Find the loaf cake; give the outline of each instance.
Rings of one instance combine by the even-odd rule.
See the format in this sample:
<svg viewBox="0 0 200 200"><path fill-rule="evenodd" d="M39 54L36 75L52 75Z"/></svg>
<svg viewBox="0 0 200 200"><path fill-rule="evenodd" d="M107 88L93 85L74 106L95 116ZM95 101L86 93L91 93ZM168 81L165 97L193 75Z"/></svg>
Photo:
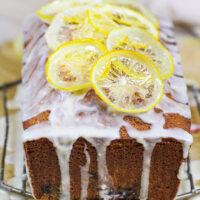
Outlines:
<svg viewBox="0 0 200 200"><path fill-rule="evenodd" d="M175 67L174 73L171 77L164 80L165 93L163 98L156 107L146 112L137 114L114 112L110 112L109 106L99 98L95 91L91 88L81 91L79 95L53 88L47 80L46 76L45 67L47 60L52 51L47 45L45 37L48 25L35 16L31 16L26 22L24 30L24 50L22 78L23 97L22 95L23 133L23 138L28 174L34 198L38 200L67 200L126 199L171 200L175 198L180 182L184 172L184 168L192 140L190 133L190 111L184 78L177 46L174 36L172 23L166 19L160 18L160 40L173 56Z"/></svg>

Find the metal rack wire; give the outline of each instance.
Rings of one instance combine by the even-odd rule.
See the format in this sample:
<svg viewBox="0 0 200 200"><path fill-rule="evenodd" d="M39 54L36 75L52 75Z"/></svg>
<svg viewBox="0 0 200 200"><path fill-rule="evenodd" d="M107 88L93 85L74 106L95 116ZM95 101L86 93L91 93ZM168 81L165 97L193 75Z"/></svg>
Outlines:
<svg viewBox="0 0 200 200"><path fill-rule="evenodd" d="M27 175L22 181L22 188L13 187L6 184L4 180L5 170L5 162L6 158L7 148L9 133L9 117L7 105L7 92L9 88L14 87L21 83L21 81L19 80L17 81L2 85L0 88L0 92L2 89L3 93L3 103L5 119L5 129L4 144L3 148L1 161L0 176L0 188L1 188L9 192L14 192L12 193L20 194L25 197L29 197L33 198L32 194L29 191L28 193L26 189ZM26 174L26 169L24 164L23 173Z"/></svg>
<svg viewBox="0 0 200 200"><path fill-rule="evenodd" d="M4 143L1 162L0 173L0 188L13 193L19 194L25 197L33 198L32 194L29 192L27 190L27 176L25 176L26 178L22 179L22 188L19 188L11 186L5 183L4 179L5 171L5 164L7 148L9 133L9 116L7 104L7 92L10 88L15 87L22 82L19 80L14 82L13 82L0 86L0 91L3 91L3 101L5 120L5 132ZM176 200L184 199L190 197L191 197L197 194L200 194L200 189L195 189L195 187L192 173L191 172L191 165L190 158L188 158L187 163L187 178L189 181L190 187L190 191L186 193L181 194L176 197ZM197 88L191 85L188 85L188 89L192 94L195 100L199 114L200 114L200 102L198 98L198 96L200 93L200 89ZM24 166L23 173L26 174L26 169L24 164Z"/></svg>

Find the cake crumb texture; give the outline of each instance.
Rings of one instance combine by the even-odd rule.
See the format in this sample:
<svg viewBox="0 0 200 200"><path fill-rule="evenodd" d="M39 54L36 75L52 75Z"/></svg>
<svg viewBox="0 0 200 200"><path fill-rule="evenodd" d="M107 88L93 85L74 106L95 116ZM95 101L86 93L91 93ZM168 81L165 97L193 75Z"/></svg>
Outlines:
<svg viewBox="0 0 200 200"><path fill-rule="evenodd" d="M156 144L152 153L150 171L149 184L149 188L148 199L151 200L166 200L173 199L176 195L180 181L177 176L181 164L183 160L183 151L182 144L174 139L169 138L167 139L163 139L162 142Z"/></svg>
<svg viewBox="0 0 200 200"><path fill-rule="evenodd" d="M87 162L91 162L89 164L89 169L88 173L89 175L89 179L87 191L87 200L92 200L99 199L98 184L98 174L97 155L96 148L91 145L88 141L81 137L76 140L77 141L73 144L73 148L71 152L69 163L70 184L70 199L73 200L77 200L81 199L81 192L82 188L81 179L81 167L85 166ZM89 154L90 160L91 161L88 161L86 156L85 151Z"/></svg>
<svg viewBox="0 0 200 200"><path fill-rule="evenodd" d="M190 132L191 122L191 120L180 115L181 114L173 113L166 113L168 114L163 114L163 115L165 119L165 123L163 127L164 129L175 128L180 128L188 132Z"/></svg>
<svg viewBox="0 0 200 200"><path fill-rule="evenodd" d="M124 121L129 123L132 127L138 129L136 130L143 131L150 130L151 126L151 124L149 123L144 122L143 120L138 117L130 116L125 116L124 119Z"/></svg>
<svg viewBox="0 0 200 200"><path fill-rule="evenodd" d="M113 191L111 191L111 195L119 194L123 194L123 198L126 199L139 199L141 182L141 179L143 167L143 153L144 149L142 144L138 143L137 143L135 139L116 139L118 140L113 140L109 146L107 147L106 154L106 160L108 172L111 177L112 177L113 183Z"/></svg>
<svg viewBox="0 0 200 200"><path fill-rule="evenodd" d="M29 169L29 173L31 180L31 184L34 189L34 195L36 199L41 200L59 200L60 191L61 179L61 175L59 163L55 148L54 149L53 143L46 138L41 138L41 139L30 141L25 142L24 145L27 162L27 165Z"/></svg>
<svg viewBox="0 0 200 200"><path fill-rule="evenodd" d="M24 130L25 130L34 125L37 124L47 121L50 114L50 111L47 111L43 112L36 116L23 122L23 126Z"/></svg>
<svg viewBox="0 0 200 200"><path fill-rule="evenodd" d="M131 138L128 133L125 126L123 126L121 127L119 133L120 131L120 138L123 139L130 139Z"/></svg>

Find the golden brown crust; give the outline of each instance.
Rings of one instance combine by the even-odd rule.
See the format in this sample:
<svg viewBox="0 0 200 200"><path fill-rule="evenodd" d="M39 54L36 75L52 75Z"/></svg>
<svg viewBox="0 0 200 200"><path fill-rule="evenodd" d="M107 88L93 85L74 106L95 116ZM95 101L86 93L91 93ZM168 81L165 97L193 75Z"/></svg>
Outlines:
<svg viewBox="0 0 200 200"><path fill-rule="evenodd" d="M126 126L123 126L121 127L119 133L120 131L120 139L130 139L131 138L128 133L125 127Z"/></svg>
<svg viewBox="0 0 200 200"><path fill-rule="evenodd" d="M50 114L50 111L48 110L44 112L43 112L36 116L30 119L23 122L23 126L24 130L25 130L34 125L37 124L47 121Z"/></svg>
<svg viewBox="0 0 200 200"><path fill-rule="evenodd" d="M123 199L139 199L141 181L143 162L143 145L139 143L137 143L135 139L119 139L117 140L113 140L109 146L107 147L106 154L106 158L107 168L109 173L112 178L113 182L113 189L110 191L111 195L118 194L122 194L123 192Z"/></svg>
<svg viewBox="0 0 200 200"><path fill-rule="evenodd" d="M89 155L90 159L89 168L88 175L89 173L89 181L87 191L87 200L93 200L98 199L99 195L98 188L98 174L97 157L97 153L95 147L92 146L88 141L81 137L76 140L77 141L73 144L73 148L70 155L69 167L70 181L70 199L73 200L77 200L81 199L81 189L82 191L81 184L81 167L85 166L87 162L88 162L85 153L86 150Z"/></svg>
<svg viewBox="0 0 200 200"><path fill-rule="evenodd" d="M191 122L191 120L180 115L181 114L173 113L169 113L167 114L163 114L163 115L165 119L165 123L163 127L164 129L175 128L180 128L188 132L190 132Z"/></svg>
<svg viewBox="0 0 200 200"><path fill-rule="evenodd" d="M99 100L101 100L94 90L95 89L92 89L90 90L85 94L84 99L86 101L90 101L94 99Z"/></svg>
<svg viewBox="0 0 200 200"><path fill-rule="evenodd" d="M82 100L83 102L88 104L91 105L95 104L96 105L99 107L100 107L101 110L104 111L107 109L107 104L103 101L102 100L96 93L94 90L95 89L92 89L87 92Z"/></svg>
<svg viewBox="0 0 200 200"><path fill-rule="evenodd" d="M34 188L34 196L35 196L37 200L57 200L59 199L60 189L61 179L61 175L58 158L53 143L46 138L41 138L41 139L30 141L25 142L24 145L27 163L27 165L29 169L29 173L31 180L32 187Z"/></svg>
<svg viewBox="0 0 200 200"><path fill-rule="evenodd" d="M176 102L179 102L177 100L173 98L171 93L166 93L166 96L172 100Z"/></svg>
<svg viewBox="0 0 200 200"><path fill-rule="evenodd" d="M182 103L178 101L174 98L173 97L171 93L166 93L166 96L172 100L178 103Z"/></svg>
<svg viewBox="0 0 200 200"><path fill-rule="evenodd" d="M180 166L183 160L183 149L182 144L178 142L174 139L169 138L167 139L163 139L162 142L156 144L156 145L152 153L151 162L150 172L149 183L149 190L148 199L153 200L169 200L173 199L176 195L180 180L176 177L179 171Z"/></svg>
<svg viewBox="0 0 200 200"><path fill-rule="evenodd" d="M134 128L135 128L140 131L145 131L150 130L151 126L151 124L145 122L138 117L129 116L125 116L123 120L126 122L127 122Z"/></svg>
<svg viewBox="0 0 200 200"><path fill-rule="evenodd" d="M163 111L163 110L155 107L154 110L156 113L162 113Z"/></svg>

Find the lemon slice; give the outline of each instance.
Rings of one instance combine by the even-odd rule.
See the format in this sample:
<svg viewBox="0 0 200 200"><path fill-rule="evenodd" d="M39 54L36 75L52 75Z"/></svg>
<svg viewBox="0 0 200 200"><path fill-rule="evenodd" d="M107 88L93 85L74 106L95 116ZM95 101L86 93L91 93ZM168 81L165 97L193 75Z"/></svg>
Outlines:
<svg viewBox="0 0 200 200"><path fill-rule="evenodd" d="M119 50L117 51L109 52L102 56L97 61L93 66L91 73L90 79L93 86L95 90L102 100L112 107L119 111L126 112L131 112L135 113L144 112L151 109L162 99L164 91L162 80L157 69L153 63L145 57L139 53L127 50Z"/></svg>
<svg viewBox="0 0 200 200"><path fill-rule="evenodd" d="M107 41L107 47L109 51L124 49L136 51L144 55L154 62L154 63L160 72L162 79L168 78L169 77L173 74L174 68L174 64L173 59L171 55L167 49L158 41L154 39L151 35L146 32L136 28L126 27L118 30L115 30L109 34Z"/></svg>
<svg viewBox="0 0 200 200"><path fill-rule="evenodd" d="M94 1L88 0L75 0L71 1L63 0L55 0L38 9L37 12L38 16L45 22L47 23L51 23L51 22L58 13L63 12L63 11L76 6L93 5L97 5L101 4L101 0Z"/></svg>
<svg viewBox="0 0 200 200"><path fill-rule="evenodd" d="M102 6L96 7L88 11L88 19L90 24L95 28L105 34L109 34L112 31L121 27L137 27L142 29L150 33L157 39L159 38L159 33L155 25L147 18L143 15L136 11L128 8L117 6L109 5L105 5L107 6Z"/></svg>
<svg viewBox="0 0 200 200"><path fill-rule="evenodd" d="M91 68L95 61L107 51L106 47L98 41L91 39L83 39L81 40L77 40L66 43L60 46L54 53L50 55L46 67L46 71L47 79L50 83L53 86L57 89L69 91L73 91L85 88L90 86L90 80L89 80Z"/></svg>
<svg viewBox="0 0 200 200"><path fill-rule="evenodd" d="M90 6L76 6L78 7L69 8L66 10L58 14L54 19L48 29L45 36L48 46L54 50L62 44L68 42L72 40L87 38L92 38L100 41L101 42L105 43L107 36L93 28L88 22L87 14L87 10L91 8Z"/></svg>

